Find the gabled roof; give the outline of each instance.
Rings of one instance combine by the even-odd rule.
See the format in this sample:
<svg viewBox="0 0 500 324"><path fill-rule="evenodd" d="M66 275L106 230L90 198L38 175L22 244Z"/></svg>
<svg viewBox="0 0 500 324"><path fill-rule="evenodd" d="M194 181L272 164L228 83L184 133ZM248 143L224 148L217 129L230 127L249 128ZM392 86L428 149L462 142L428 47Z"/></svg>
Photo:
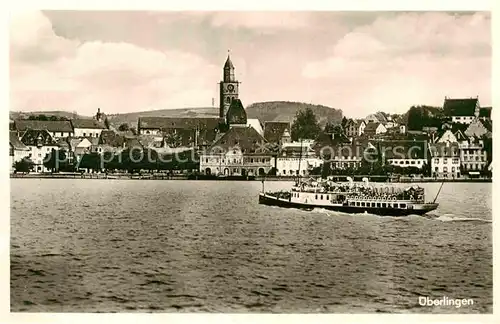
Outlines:
<svg viewBox="0 0 500 324"><path fill-rule="evenodd" d="M221 150L224 152L226 152L232 149L239 148L244 154L261 153L267 153L269 152L265 145L267 142L264 137L259 134L253 127L247 126L245 127L232 127L220 138L212 145L210 146L209 151L215 153Z"/></svg>
<svg viewBox="0 0 500 324"><path fill-rule="evenodd" d="M106 129L106 128L103 123L101 123L93 119L72 119L71 122L73 128L77 128L94 129Z"/></svg>
<svg viewBox="0 0 500 324"><path fill-rule="evenodd" d="M364 131L366 133L371 133L371 132L375 133L377 128L379 127L380 123L376 122L371 122L367 123L365 128Z"/></svg>
<svg viewBox="0 0 500 324"><path fill-rule="evenodd" d="M14 149L15 150L27 151L30 149L20 141L18 137L17 132L13 131L10 131L9 134L9 140L10 144Z"/></svg>
<svg viewBox="0 0 500 324"><path fill-rule="evenodd" d="M70 121L51 121L29 120L15 120L14 122L15 128L19 131L26 131L27 129L38 130L46 130L50 132L73 132L73 128Z"/></svg>
<svg viewBox="0 0 500 324"><path fill-rule="evenodd" d="M444 102L443 108L444 112L447 116L474 116L475 110L478 103L478 98L456 99L452 99L446 98Z"/></svg>
<svg viewBox="0 0 500 324"><path fill-rule="evenodd" d="M469 137L475 136L480 137L484 135L489 132L490 132L486 126L490 124L478 119L474 119L468 126L467 128L464 132L465 135Z"/></svg>
<svg viewBox="0 0 500 324"><path fill-rule="evenodd" d="M281 139L286 129L289 133L290 131L290 124L289 122L267 121L266 121L264 125L264 138L269 142L278 143Z"/></svg>
<svg viewBox="0 0 500 324"><path fill-rule="evenodd" d="M45 146L58 146L57 142L51 135L47 130L38 130L28 129L23 135L22 139L21 137L21 142L27 146L36 146L40 144L40 145Z"/></svg>

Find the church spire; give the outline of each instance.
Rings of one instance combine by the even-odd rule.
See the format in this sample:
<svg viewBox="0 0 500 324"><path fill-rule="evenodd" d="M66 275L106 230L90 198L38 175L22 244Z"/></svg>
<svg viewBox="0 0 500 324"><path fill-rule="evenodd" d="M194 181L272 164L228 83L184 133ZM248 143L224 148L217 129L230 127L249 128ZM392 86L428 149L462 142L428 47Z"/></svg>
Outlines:
<svg viewBox="0 0 500 324"><path fill-rule="evenodd" d="M228 54L226 62L225 61L224 69L234 69L234 66L230 58L230 50L228 50Z"/></svg>

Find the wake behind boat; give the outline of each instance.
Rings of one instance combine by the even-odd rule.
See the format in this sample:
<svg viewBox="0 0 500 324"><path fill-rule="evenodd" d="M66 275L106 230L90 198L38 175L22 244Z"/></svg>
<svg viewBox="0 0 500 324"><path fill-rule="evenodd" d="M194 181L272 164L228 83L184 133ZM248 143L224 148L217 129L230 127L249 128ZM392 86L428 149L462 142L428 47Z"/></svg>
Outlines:
<svg viewBox="0 0 500 324"><path fill-rule="evenodd" d="M436 209L439 205L436 201L443 184L442 183L436 198L431 202L426 202L424 189L418 186L413 186L403 189L392 186L377 187L371 186L365 177L363 184L355 183L349 178L349 183L336 183L330 179L310 179L304 182L297 182L290 191L270 192L262 191L259 195L259 204L291 208L297 208L311 210L315 208L319 208L348 213L367 213L385 216L397 216L422 215Z"/></svg>

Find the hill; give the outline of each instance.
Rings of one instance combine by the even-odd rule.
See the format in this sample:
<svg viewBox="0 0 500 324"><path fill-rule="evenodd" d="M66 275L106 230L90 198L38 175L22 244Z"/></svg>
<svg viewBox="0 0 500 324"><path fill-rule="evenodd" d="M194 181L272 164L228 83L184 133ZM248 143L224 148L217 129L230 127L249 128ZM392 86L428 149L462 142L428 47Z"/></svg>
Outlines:
<svg viewBox="0 0 500 324"><path fill-rule="evenodd" d="M272 102L262 102L254 103L246 107L247 114L248 118L257 118L263 123L266 121L284 121L293 122L297 112L302 109L311 108L322 127L329 121L335 124L340 124L342 117L342 110L332 108L325 106L297 102L275 101ZM132 127L137 127L138 117L218 117L219 109L211 107L203 107L199 108L167 109L115 114L106 114L110 125L116 127L124 123L128 124ZM21 112L10 112L10 119L16 119L25 116L41 114L63 116L69 118L75 118L74 114L70 112L60 111L40 111L27 113ZM76 115L76 118L92 118L87 116Z"/></svg>
<svg viewBox="0 0 500 324"><path fill-rule="evenodd" d="M41 111L29 112L25 112L9 111L9 116L11 120L18 119L23 119L27 118L31 115L42 115L51 116L64 117L69 119L73 118L82 119L87 119L92 118L92 117L75 114L76 113L65 111Z"/></svg>
<svg viewBox="0 0 500 324"><path fill-rule="evenodd" d="M167 109L146 111L129 113L113 114L108 114L106 115L110 124L116 127L124 123L126 123L136 128L139 117L218 117L219 109L210 107L209 108L203 107L201 108L193 108L171 109Z"/></svg>
<svg viewBox="0 0 500 324"><path fill-rule="evenodd" d="M335 124L340 124L343 116L341 110L321 105L316 105L298 102L278 101L273 101L269 102L260 102L249 105L246 109L248 118L257 118L263 123L267 121L286 121L292 123L298 111L308 109L306 108L311 108L322 128L327 122L331 122Z"/></svg>

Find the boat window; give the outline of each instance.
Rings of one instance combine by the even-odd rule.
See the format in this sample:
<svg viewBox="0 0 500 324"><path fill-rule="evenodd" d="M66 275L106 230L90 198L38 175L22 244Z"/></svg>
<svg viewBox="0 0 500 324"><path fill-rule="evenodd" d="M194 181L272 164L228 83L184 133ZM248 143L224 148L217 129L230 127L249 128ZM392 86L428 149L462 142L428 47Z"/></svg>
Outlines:
<svg viewBox="0 0 500 324"><path fill-rule="evenodd" d="M375 207L375 203L373 201L371 204L371 207Z"/></svg>
<svg viewBox="0 0 500 324"><path fill-rule="evenodd" d="M385 208L387 207L387 204L386 203L382 203L382 207Z"/></svg>
<svg viewBox="0 0 500 324"><path fill-rule="evenodd" d="M400 208L406 208L406 204L400 204Z"/></svg>
<svg viewBox="0 0 500 324"><path fill-rule="evenodd" d="M356 206L360 207L358 206L360 206L360 202L356 202Z"/></svg>
<svg viewBox="0 0 500 324"><path fill-rule="evenodd" d="M326 196L326 200L329 200L329 196L327 194Z"/></svg>
<svg viewBox="0 0 500 324"><path fill-rule="evenodd" d="M318 195L315 195L315 199L318 199Z"/></svg>
<svg viewBox="0 0 500 324"><path fill-rule="evenodd" d="M381 207L381 203L377 203L377 207L381 208L379 207Z"/></svg>
<svg viewBox="0 0 500 324"><path fill-rule="evenodd" d="M350 206L355 206L355 202L350 202Z"/></svg>
<svg viewBox="0 0 500 324"><path fill-rule="evenodd" d="M323 195L320 195L320 199L323 200Z"/></svg>
<svg viewBox="0 0 500 324"><path fill-rule="evenodd" d="M364 207L365 207L365 203L363 202L361 202L361 206Z"/></svg>

